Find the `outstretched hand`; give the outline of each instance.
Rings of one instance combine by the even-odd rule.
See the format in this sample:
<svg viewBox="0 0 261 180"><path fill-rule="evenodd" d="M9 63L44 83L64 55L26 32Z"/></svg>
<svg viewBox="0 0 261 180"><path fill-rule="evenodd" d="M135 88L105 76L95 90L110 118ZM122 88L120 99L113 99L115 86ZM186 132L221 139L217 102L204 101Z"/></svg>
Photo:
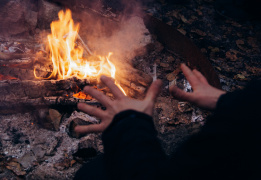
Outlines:
<svg viewBox="0 0 261 180"><path fill-rule="evenodd" d="M206 79L198 70L194 69L193 71L188 67L184 64L181 64L181 68L185 76L192 87L193 91L192 93L185 92L177 87L178 86L171 86L169 90L170 90L170 92L174 97L175 98L182 101L187 101L196 105L199 107L206 109L213 110L217 107L216 106L218 100L221 95L227 93L224 91L216 88L212 86L208 83Z"/></svg>
<svg viewBox="0 0 261 180"><path fill-rule="evenodd" d="M111 91L115 98L115 100L112 100L101 92L93 88L87 86L84 88L84 92L92 96L99 101L102 105L106 107L106 111L84 103L78 103L78 109L90 115L93 115L101 120L101 124L96 124L85 126L76 126L74 130L79 133L83 133L100 132L104 131L111 123L115 115L122 111L127 110L135 110L149 115L153 115L153 110L156 98L160 92L160 88L162 83L160 80L153 82L149 88L144 100L138 100L132 99L124 95L122 91L116 86L111 78L102 75L101 80Z"/></svg>

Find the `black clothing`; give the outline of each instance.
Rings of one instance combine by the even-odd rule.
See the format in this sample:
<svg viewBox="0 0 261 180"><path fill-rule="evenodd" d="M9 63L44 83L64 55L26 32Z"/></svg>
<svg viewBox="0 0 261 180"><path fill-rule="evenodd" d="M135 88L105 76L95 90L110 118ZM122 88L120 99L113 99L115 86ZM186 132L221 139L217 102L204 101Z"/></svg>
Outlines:
<svg viewBox="0 0 261 180"><path fill-rule="evenodd" d="M261 118L260 113L261 93L261 82L255 81L243 90L239 90L235 92L222 95L218 101L216 110L208 119L200 132L192 136L180 146L170 159L166 157L157 138L157 134L151 117L142 113L130 110L122 112L116 115L111 125L105 131L102 136L104 145L104 158L103 163L105 171L103 172L108 179L209 179L261 179L260 168L261 170ZM88 179L88 173L84 174L85 168L77 173L76 179ZM91 173L99 173L99 168L97 171Z"/></svg>

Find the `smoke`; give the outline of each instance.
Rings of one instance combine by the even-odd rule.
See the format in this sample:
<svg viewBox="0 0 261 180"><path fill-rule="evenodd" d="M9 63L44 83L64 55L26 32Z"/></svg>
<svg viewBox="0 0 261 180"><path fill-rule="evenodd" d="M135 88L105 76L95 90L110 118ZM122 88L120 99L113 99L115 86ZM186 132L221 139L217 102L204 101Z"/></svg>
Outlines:
<svg viewBox="0 0 261 180"><path fill-rule="evenodd" d="M151 37L149 32L144 24L142 17L143 13L142 10L142 5L137 1L130 1L124 0L120 1L108 1L115 6L119 6L117 12L120 6L120 16L115 19L119 20L117 22L103 17L98 14L91 12L91 10L88 12L84 12L80 14L80 31L79 33L87 43L90 48L98 55L106 55L110 52L113 52L111 59L116 66L123 68L125 63L129 63L136 56L136 52L145 52L145 46L151 42ZM97 4L92 3L89 7L98 7ZM108 3L104 5L99 4L100 7L105 7Z"/></svg>

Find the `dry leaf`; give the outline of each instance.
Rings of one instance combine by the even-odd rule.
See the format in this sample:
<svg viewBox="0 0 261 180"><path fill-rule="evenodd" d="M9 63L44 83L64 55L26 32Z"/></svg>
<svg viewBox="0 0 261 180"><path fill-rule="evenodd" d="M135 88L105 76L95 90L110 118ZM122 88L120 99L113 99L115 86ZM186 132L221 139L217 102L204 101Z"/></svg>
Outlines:
<svg viewBox="0 0 261 180"><path fill-rule="evenodd" d="M232 61L236 61L238 58L236 53L235 55L235 53L231 51L227 51L226 54L226 58L230 59Z"/></svg>
<svg viewBox="0 0 261 180"><path fill-rule="evenodd" d="M206 36L206 32L204 32L198 29L194 30L191 30L191 32L193 32L201 36Z"/></svg>
<svg viewBox="0 0 261 180"><path fill-rule="evenodd" d="M188 23L188 20L182 15L180 15L180 17L182 21L182 22L187 23Z"/></svg>
<svg viewBox="0 0 261 180"><path fill-rule="evenodd" d="M171 26L173 23L173 21L170 21L165 24L167 24Z"/></svg>
<svg viewBox="0 0 261 180"><path fill-rule="evenodd" d="M49 109L49 113L50 119L51 119L55 129L57 132L59 129L60 123L62 115L56 110L54 109Z"/></svg>
<svg viewBox="0 0 261 180"><path fill-rule="evenodd" d="M244 80L246 77L245 76L241 74L236 74L238 75L235 75L234 79L239 79Z"/></svg>
<svg viewBox="0 0 261 180"><path fill-rule="evenodd" d="M237 27L242 27L242 25L236 22L232 22L231 25Z"/></svg>
<svg viewBox="0 0 261 180"><path fill-rule="evenodd" d="M247 40L248 44L254 48L258 48L257 41L256 39L252 37L248 37Z"/></svg>
<svg viewBox="0 0 261 180"><path fill-rule="evenodd" d="M160 66L165 68L169 67L169 64L167 63L160 63Z"/></svg>
<svg viewBox="0 0 261 180"><path fill-rule="evenodd" d="M182 28L178 28L180 29L177 29L181 34L186 35L187 32Z"/></svg>
<svg viewBox="0 0 261 180"><path fill-rule="evenodd" d="M176 76L173 72L168 74L167 73L166 77L168 80L169 81L173 81L175 78Z"/></svg>
<svg viewBox="0 0 261 180"><path fill-rule="evenodd" d="M175 60L174 57L170 56L168 56L167 59L168 62L173 62Z"/></svg>
<svg viewBox="0 0 261 180"><path fill-rule="evenodd" d="M201 12L198 8L196 11L200 17L201 16L203 15L202 10Z"/></svg>
<svg viewBox="0 0 261 180"><path fill-rule="evenodd" d="M239 45L243 45L244 43L245 42L241 39L240 39L236 41L236 44Z"/></svg>
<svg viewBox="0 0 261 180"><path fill-rule="evenodd" d="M213 47L215 48L211 48L211 51L215 53L220 51L218 47Z"/></svg>
<svg viewBox="0 0 261 180"><path fill-rule="evenodd" d="M70 164L71 168L76 162L76 160L72 160Z"/></svg>
<svg viewBox="0 0 261 180"><path fill-rule="evenodd" d="M11 161L7 163L6 168L12 171L17 175L20 176L24 176L26 173L26 171L24 171L19 163L15 161Z"/></svg>

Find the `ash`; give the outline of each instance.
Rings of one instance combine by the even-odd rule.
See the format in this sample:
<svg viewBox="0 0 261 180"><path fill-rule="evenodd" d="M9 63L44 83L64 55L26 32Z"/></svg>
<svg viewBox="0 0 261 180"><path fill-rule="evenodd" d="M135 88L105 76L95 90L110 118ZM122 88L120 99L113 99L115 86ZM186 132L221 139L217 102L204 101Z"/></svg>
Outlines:
<svg viewBox="0 0 261 180"><path fill-rule="evenodd" d="M88 121L97 122L95 118L89 116L83 113L73 112L71 117L64 119L60 126L59 131L51 131L40 127L35 123L35 116L31 113L20 114L4 116L0 117L1 122L0 127L1 151L6 157L6 162L8 163L15 162L20 165L10 169L17 175L21 174L25 171L26 175L26 179L44 179L48 178L57 179L72 179L75 173L80 167L83 159L73 156L81 149L92 149L96 151L96 154L102 152L103 150L102 144L99 135L90 134L80 139L71 138L68 134L67 124L76 117L79 117ZM6 172L0 174L0 178L4 174L8 173Z"/></svg>

